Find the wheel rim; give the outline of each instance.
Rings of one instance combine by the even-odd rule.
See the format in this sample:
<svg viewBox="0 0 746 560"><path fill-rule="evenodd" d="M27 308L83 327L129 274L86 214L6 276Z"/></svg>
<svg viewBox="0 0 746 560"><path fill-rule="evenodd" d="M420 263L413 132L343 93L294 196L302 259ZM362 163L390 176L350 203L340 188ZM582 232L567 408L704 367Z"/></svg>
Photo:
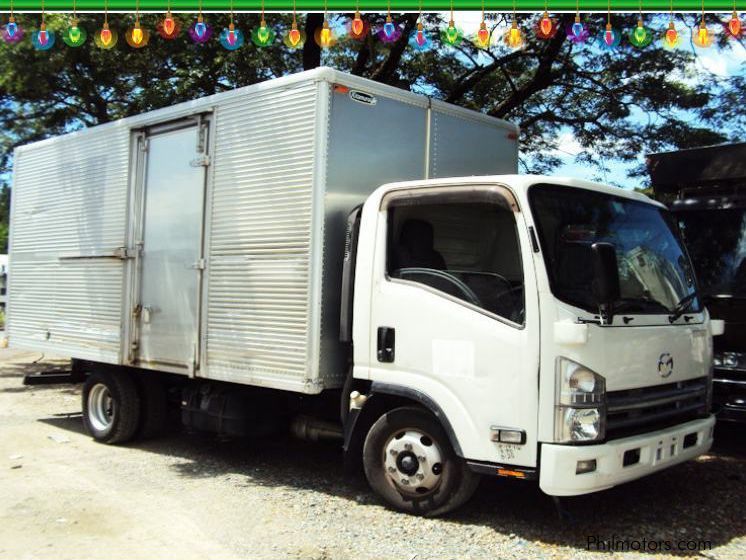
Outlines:
<svg viewBox="0 0 746 560"><path fill-rule="evenodd" d="M106 385L100 383L93 386L90 391L88 397L88 417L91 424L96 431L105 431L112 425L114 413L114 402L110 392Z"/></svg>
<svg viewBox="0 0 746 560"><path fill-rule="evenodd" d="M384 467L389 479L400 492L411 495L422 496L432 493L437 489L441 481L443 469L443 456L436 440L427 434L415 429L405 429L396 433L389 439L384 448Z"/></svg>

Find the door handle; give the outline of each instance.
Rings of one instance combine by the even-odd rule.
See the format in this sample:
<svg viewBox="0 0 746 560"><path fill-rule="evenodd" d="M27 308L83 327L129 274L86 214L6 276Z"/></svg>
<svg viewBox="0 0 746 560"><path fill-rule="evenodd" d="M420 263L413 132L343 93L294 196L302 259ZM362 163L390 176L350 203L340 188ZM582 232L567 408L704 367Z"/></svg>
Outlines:
<svg viewBox="0 0 746 560"><path fill-rule="evenodd" d="M395 329L390 327L379 327L377 331L377 358L379 362L386 363L394 362L395 356Z"/></svg>

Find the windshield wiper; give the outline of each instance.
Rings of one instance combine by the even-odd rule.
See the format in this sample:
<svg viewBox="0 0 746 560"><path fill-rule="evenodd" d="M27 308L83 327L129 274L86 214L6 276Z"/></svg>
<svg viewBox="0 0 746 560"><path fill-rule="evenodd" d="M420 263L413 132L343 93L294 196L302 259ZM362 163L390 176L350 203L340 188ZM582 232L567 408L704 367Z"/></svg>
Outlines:
<svg viewBox="0 0 746 560"><path fill-rule="evenodd" d="M696 291L685 296L678 302L669 318L670 323L673 323L680 317L688 310L692 303L698 296Z"/></svg>

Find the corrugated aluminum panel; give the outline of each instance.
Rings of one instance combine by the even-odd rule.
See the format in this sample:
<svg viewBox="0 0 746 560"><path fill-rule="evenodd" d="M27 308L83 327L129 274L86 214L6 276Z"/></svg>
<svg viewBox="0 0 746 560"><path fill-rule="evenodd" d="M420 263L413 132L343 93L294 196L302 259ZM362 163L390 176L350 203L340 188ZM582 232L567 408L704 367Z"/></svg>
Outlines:
<svg viewBox="0 0 746 560"><path fill-rule="evenodd" d="M15 347L28 347L76 357L118 362L120 353L123 266L121 260L106 257L125 244L128 186L129 134L126 129L110 129L104 132L25 147L15 154L12 211L12 247L8 326L9 340Z"/></svg>
<svg viewBox="0 0 746 560"><path fill-rule="evenodd" d="M311 257L317 86L310 81L286 90L260 92L220 104L216 112L216 129L207 270L206 374L209 378L309 391L313 373L311 350Z"/></svg>

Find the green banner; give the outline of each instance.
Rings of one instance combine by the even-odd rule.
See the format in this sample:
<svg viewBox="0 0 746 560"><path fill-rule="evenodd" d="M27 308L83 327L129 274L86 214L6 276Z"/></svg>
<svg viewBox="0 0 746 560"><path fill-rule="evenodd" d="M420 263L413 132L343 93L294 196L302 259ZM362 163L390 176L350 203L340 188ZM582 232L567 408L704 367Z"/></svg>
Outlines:
<svg viewBox="0 0 746 560"><path fill-rule="evenodd" d="M480 0L429 0L391 0L390 7L393 12L417 12L421 7L424 12L447 11L452 7L456 10L480 10L483 4ZM323 11L326 5L328 12L355 12L356 0L297 0L296 7L299 12ZM673 0L673 11L677 13L702 11L702 0ZM484 9L488 12L504 12L513 10L513 0L484 0ZM611 7L614 12L637 12L640 8L639 0L612 0ZM515 0L515 8L520 12L543 12L546 4L542 1ZM608 4L606 0L580 0L580 12L606 12ZM705 11L729 13L733 11L733 1L705 0ZM644 0L642 9L647 12L669 12L670 0ZM104 12L104 0L77 0L76 5L79 11ZM292 0L266 0L264 6L267 11L292 12ZM233 0L234 11L260 11L262 5L261 0ZM45 0L44 4L46 11L72 11L73 0ZM203 11L230 11L230 0L202 0ZM576 11L576 0L549 0L548 11ZM389 4L384 0L363 0L358 3L360 11L385 11ZM168 0L139 0L140 11L165 11ZM110 0L108 4L109 10L134 12L136 4L135 0ZM12 3L16 12L40 11L41 1L18 0ZM172 11L198 11L199 1L171 0ZM3 2L3 6L9 8L9 2Z"/></svg>

